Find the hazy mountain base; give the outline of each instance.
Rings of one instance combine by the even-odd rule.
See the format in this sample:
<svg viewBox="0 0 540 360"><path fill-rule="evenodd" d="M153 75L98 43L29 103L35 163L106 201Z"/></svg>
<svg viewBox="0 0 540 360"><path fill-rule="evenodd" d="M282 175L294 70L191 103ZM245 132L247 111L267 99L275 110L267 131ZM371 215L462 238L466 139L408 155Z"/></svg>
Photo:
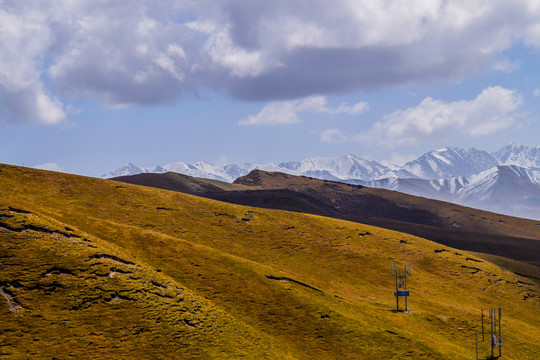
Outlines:
<svg viewBox="0 0 540 360"><path fill-rule="evenodd" d="M474 357L474 330L479 328L479 307L503 306L504 355L509 358L536 359L540 354L538 319L540 315L539 288L528 279L504 270L467 252L458 251L411 236L353 223L299 214L242 207L170 192L80 177L12 167L0 166L2 246L2 284L20 313L11 312L9 300L0 302L0 345L12 358L43 357L128 358L263 358L345 358L372 359L407 358L460 359ZM413 276L409 282L411 314L394 313L393 284L389 263L413 262ZM183 292L185 312L174 306ZM488 354L487 343L482 343L481 353ZM147 331L130 330L139 326Z"/></svg>

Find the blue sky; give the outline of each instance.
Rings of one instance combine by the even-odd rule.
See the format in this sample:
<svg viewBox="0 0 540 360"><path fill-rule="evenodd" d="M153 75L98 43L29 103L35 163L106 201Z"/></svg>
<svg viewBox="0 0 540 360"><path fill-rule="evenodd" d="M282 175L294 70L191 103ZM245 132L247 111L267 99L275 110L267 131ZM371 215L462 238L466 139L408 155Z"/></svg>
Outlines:
<svg viewBox="0 0 540 360"><path fill-rule="evenodd" d="M492 152L510 142L532 146L540 145L540 4L535 0L512 1L398 1L338 0L286 1L232 0L88 1L84 0L0 1L0 162L28 166L38 166L97 177L130 161L140 166L156 166L178 161L190 163L203 160L213 163L274 162L300 160L309 156L336 156L350 153L369 159L399 163L444 146L474 147Z"/></svg>

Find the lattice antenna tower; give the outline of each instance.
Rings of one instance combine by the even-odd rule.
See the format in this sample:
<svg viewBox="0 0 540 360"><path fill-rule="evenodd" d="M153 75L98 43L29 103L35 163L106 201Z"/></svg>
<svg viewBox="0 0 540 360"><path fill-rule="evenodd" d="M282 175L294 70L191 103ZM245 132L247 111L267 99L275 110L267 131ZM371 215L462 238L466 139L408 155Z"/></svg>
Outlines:
<svg viewBox="0 0 540 360"><path fill-rule="evenodd" d="M499 353L498 358L502 357L502 330L501 326L502 308L490 308L488 312L489 324L489 340L491 347L491 355L490 359L494 359L494 353L495 347L499 347ZM484 340L484 316L483 309L481 309L481 319L482 343ZM478 360L478 331L476 331L476 357Z"/></svg>
<svg viewBox="0 0 540 360"><path fill-rule="evenodd" d="M395 276L396 286L396 290L394 294L396 298L396 311L400 311L399 306L399 298L404 296L405 300L405 312L409 311L408 310L408 300L409 292L407 289L407 280L408 276L411 276L411 265L410 263L404 266L402 273L397 264L392 263L392 275Z"/></svg>
<svg viewBox="0 0 540 360"><path fill-rule="evenodd" d="M497 309L493 308L489 309L489 313L491 334L490 338L491 350L491 358L494 359L494 350L496 346L499 348L499 357L503 356L502 355L502 345L501 328L501 324L502 310L500 307Z"/></svg>

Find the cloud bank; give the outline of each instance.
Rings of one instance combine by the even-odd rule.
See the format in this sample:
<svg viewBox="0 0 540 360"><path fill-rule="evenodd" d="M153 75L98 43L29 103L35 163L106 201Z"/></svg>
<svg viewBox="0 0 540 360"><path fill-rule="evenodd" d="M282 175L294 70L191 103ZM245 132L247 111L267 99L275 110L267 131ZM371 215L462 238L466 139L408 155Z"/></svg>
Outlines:
<svg viewBox="0 0 540 360"><path fill-rule="evenodd" d="M523 96L516 91L497 86L485 88L475 99L450 102L433 99L429 97L425 98L418 106L402 110L398 110L384 116L383 121L375 123L371 129L364 134L348 135L337 129L328 129L321 135L321 141L338 143L348 141L360 141L371 144L375 138L378 143L385 144L390 147L404 145L413 145L421 142L426 138L439 139L458 134L465 136L476 137L491 134L509 127L522 115L518 111L523 103Z"/></svg>
<svg viewBox="0 0 540 360"><path fill-rule="evenodd" d="M250 116L246 119L240 121L239 125L282 125L293 124L301 122L297 114L305 112L312 113L343 114L358 114L366 111L369 107L366 102L359 102L351 106L345 103L336 108L331 108L327 107L327 99L323 96L316 96L303 99L290 101L272 102L264 107L258 114Z"/></svg>
<svg viewBox="0 0 540 360"><path fill-rule="evenodd" d="M540 6L537 0L506 1L456 0L408 1L392 0L382 3L369 0L304 1L220 0L143 0L139 1L49 0L3 0L0 4L0 121L53 124L66 120L69 99L91 97L109 106L142 105L174 102L183 96L210 88L225 92L244 100L282 101L323 94L406 84L417 84L453 80L488 69L511 71L512 65L502 53L517 43L540 48Z"/></svg>

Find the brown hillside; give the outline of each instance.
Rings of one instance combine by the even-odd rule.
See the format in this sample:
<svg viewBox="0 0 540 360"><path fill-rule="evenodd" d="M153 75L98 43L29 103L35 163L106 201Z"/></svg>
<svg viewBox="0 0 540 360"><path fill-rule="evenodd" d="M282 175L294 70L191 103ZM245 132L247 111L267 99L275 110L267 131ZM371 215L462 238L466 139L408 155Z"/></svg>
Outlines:
<svg viewBox="0 0 540 360"><path fill-rule="evenodd" d="M178 191L236 204L301 212L349 220L399 231L426 238L454 248L502 256L540 266L540 222L502 215L445 202L409 195L389 190L372 188L279 173L254 170L250 174L239 178L232 184L171 173L161 174L144 174L115 178L114 180Z"/></svg>

